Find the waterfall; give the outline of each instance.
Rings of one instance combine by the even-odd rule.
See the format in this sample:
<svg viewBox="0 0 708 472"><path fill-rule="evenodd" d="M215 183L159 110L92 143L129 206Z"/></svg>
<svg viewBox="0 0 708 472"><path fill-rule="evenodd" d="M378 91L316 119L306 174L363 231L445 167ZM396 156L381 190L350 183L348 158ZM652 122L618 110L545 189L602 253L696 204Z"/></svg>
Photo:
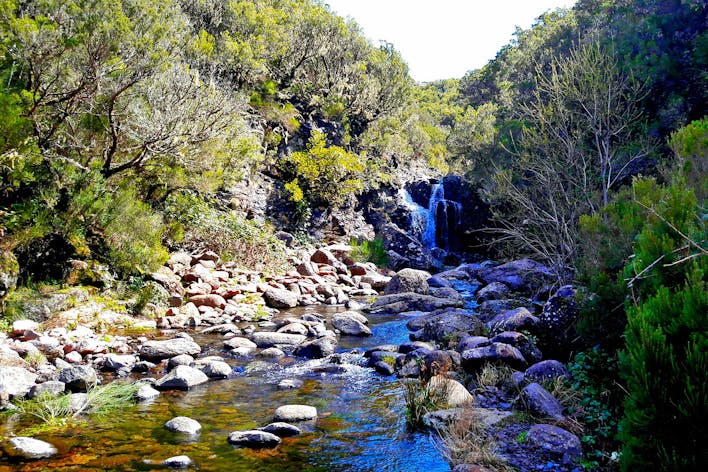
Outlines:
<svg viewBox="0 0 708 472"><path fill-rule="evenodd" d="M431 189L431 195L426 209L414 201L409 193L404 188L399 191L400 198L405 204L410 213L411 225L412 232L419 237L424 247L430 249L438 247L449 251L451 244L451 240L456 237L456 232L461 225L462 215L462 207L461 203L445 199L444 187L442 183L434 183Z"/></svg>

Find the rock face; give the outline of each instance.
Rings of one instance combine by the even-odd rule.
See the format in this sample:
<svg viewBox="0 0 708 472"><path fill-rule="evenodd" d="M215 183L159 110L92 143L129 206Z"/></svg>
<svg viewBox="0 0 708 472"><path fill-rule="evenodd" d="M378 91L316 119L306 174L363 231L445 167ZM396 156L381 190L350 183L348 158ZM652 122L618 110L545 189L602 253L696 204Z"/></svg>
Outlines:
<svg viewBox="0 0 708 472"><path fill-rule="evenodd" d="M270 287L264 292L263 296L267 305L273 308L292 308L298 305L298 295L288 290Z"/></svg>
<svg viewBox="0 0 708 472"><path fill-rule="evenodd" d="M422 294L428 294L429 286L427 281L431 276L429 272L407 268L400 271L392 277L384 292L385 295L410 292Z"/></svg>
<svg viewBox="0 0 708 472"><path fill-rule="evenodd" d="M182 338L175 338L170 340L154 341L146 341L141 347L139 353L143 359L160 361L159 360L171 358L181 354L196 355L201 352L201 348L193 340Z"/></svg>
<svg viewBox="0 0 708 472"><path fill-rule="evenodd" d="M372 334L371 330L356 316L357 314L350 312L343 312L345 313L335 314L332 318L332 325L343 334L355 336L368 336Z"/></svg>
<svg viewBox="0 0 708 472"><path fill-rule="evenodd" d="M228 440L229 443L237 446L253 448L269 448L276 447L282 440L276 435L265 431L255 430L250 430L248 431L236 431L229 433Z"/></svg>
<svg viewBox="0 0 708 472"><path fill-rule="evenodd" d="M276 409L274 417L274 422L288 422L286 423L314 420L317 416L317 411L315 407L304 405L292 404L294 405L288 405L282 406Z"/></svg>
<svg viewBox="0 0 708 472"><path fill-rule="evenodd" d="M532 413L541 416L549 417L558 420L563 419L563 407L553 395L537 383L531 383L523 389L519 397L519 403Z"/></svg>
<svg viewBox="0 0 708 472"><path fill-rule="evenodd" d="M197 421L188 417L180 416L171 419L165 423L164 427L170 431L176 432L184 434L188 434L193 435L199 433L202 428L201 424Z"/></svg>
<svg viewBox="0 0 708 472"><path fill-rule="evenodd" d="M185 389L185 390L208 381L208 377L201 371L191 367L181 365L178 366L169 373L155 382L155 387L162 389Z"/></svg>
<svg viewBox="0 0 708 472"><path fill-rule="evenodd" d="M28 370L21 367L10 367L0 366L0 391L4 390L8 393L10 397L22 397L26 395L35 383L37 375L30 372Z"/></svg>
<svg viewBox="0 0 708 472"><path fill-rule="evenodd" d="M4 447L4 450L7 455L11 457L19 457L27 459L38 459L50 457L57 453L57 449L49 443L29 437L13 437L8 440Z"/></svg>

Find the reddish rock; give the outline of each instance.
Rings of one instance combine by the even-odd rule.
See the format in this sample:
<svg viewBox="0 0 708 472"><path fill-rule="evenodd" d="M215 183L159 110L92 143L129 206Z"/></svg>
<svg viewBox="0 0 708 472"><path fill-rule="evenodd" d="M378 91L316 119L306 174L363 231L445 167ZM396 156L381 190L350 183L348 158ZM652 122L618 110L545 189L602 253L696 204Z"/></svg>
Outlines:
<svg viewBox="0 0 708 472"><path fill-rule="evenodd" d="M222 297L218 295L214 294L209 294L207 295L196 295L189 298L189 302L193 303L195 306L199 307L204 306L216 308L224 308L226 305L226 300Z"/></svg>

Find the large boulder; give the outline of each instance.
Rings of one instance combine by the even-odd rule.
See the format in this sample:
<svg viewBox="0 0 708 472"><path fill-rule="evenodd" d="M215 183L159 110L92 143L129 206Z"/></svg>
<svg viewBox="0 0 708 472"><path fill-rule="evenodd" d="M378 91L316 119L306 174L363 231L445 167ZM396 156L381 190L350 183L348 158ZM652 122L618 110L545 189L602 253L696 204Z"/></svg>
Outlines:
<svg viewBox="0 0 708 472"><path fill-rule="evenodd" d="M269 307L281 309L284 308L292 308L298 306L298 298L297 294L288 290L270 287L264 292L263 296L266 303Z"/></svg>
<svg viewBox="0 0 708 472"><path fill-rule="evenodd" d="M276 409L274 416L274 422L285 422L290 423L295 422L308 421L316 419L318 415L315 407L306 405L293 404L291 405L285 405Z"/></svg>
<svg viewBox="0 0 708 472"><path fill-rule="evenodd" d="M252 335L253 342L260 348L281 347L294 347L304 342L307 338L303 335L273 332L257 332Z"/></svg>
<svg viewBox="0 0 708 472"><path fill-rule="evenodd" d="M464 302L461 296L446 298L439 298L434 296L412 293L397 293L399 294L384 295L379 297L368 309L371 313L399 313L415 311L430 312L440 309L447 308L459 308L463 306Z"/></svg>
<svg viewBox="0 0 708 472"><path fill-rule="evenodd" d="M28 459L41 459L50 457L56 454L57 450L52 444L30 437L18 437L10 438L4 446L4 450L7 456Z"/></svg>
<svg viewBox="0 0 708 472"><path fill-rule="evenodd" d="M576 323L579 313L575 298L576 290L570 285L566 285L557 290L546 302L539 317L538 330L539 340L544 353L553 357L564 358L574 347L573 341L578 337L575 328Z"/></svg>
<svg viewBox="0 0 708 472"><path fill-rule="evenodd" d="M183 365L179 365L167 374L155 382L155 387L159 389L178 389L185 390L208 381L207 375L195 368Z"/></svg>
<svg viewBox="0 0 708 472"><path fill-rule="evenodd" d="M525 371L525 380L531 382L551 382L558 378L569 378L569 373L565 366L561 363L555 360L545 360L532 365Z"/></svg>
<svg viewBox="0 0 708 472"><path fill-rule="evenodd" d="M149 360L159 360L171 358L181 354L196 355L201 352L200 346L190 339L182 338L173 338L175 339L156 341L148 341L143 344L139 351L140 357Z"/></svg>
<svg viewBox="0 0 708 472"><path fill-rule="evenodd" d="M520 351L514 347L507 344L499 343L491 343L490 345L466 350L461 355L461 363L466 372L474 372L482 366L486 362L493 362L500 361L516 369L521 369L526 367L527 363Z"/></svg>
<svg viewBox="0 0 708 472"><path fill-rule="evenodd" d="M90 388L96 385L98 382L96 371L90 366L86 365L79 365L60 370L57 376L57 380L66 384L66 389L73 392L85 392Z"/></svg>
<svg viewBox="0 0 708 472"><path fill-rule="evenodd" d="M228 442L233 445L238 446L252 448L272 448L277 446L281 441L280 437L272 433L258 430L250 430L246 431L235 431L230 433L228 437Z"/></svg>
<svg viewBox="0 0 708 472"><path fill-rule="evenodd" d="M384 292L385 295L400 293L410 292L422 294L427 294L429 289L429 285L427 281L431 276L430 272L407 268L401 270L392 277Z"/></svg>
<svg viewBox="0 0 708 472"><path fill-rule="evenodd" d="M435 375L430 380L427 385L428 392L437 399L449 407L459 407L474 404L474 398L470 392L458 381L448 378L443 375Z"/></svg>
<svg viewBox="0 0 708 472"><path fill-rule="evenodd" d="M416 332L411 336L418 341L433 341L445 343L452 341L456 341L468 335L480 335L483 331L484 327L480 320L475 317L472 313L462 310L445 310L435 312L429 315L425 315L417 318L408 323L408 327Z"/></svg>
<svg viewBox="0 0 708 472"><path fill-rule="evenodd" d="M537 383L530 383L521 391L517 404L532 414L539 416L552 418L556 420L563 420L563 408L559 401L549 392Z"/></svg>
<svg viewBox="0 0 708 472"><path fill-rule="evenodd" d="M20 398L26 395L34 385L37 378L37 375L22 367L0 366L0 391L6 391L10 397L16 397Z"/></svg>
<svg viewBox="0 0 708 472"><path fill-rule="evenodd" d="M530 447L554 460L567 465L571 462L579 460L582 456L582 447L579 438L575 435L557 426L545 424L536 424L530 428L526 437L526 441Z"/></svg>
<svg viewBox="0 0 708 472"><path fill-rule="evenodd" d="M342 312L344 313L335 314L332 318L332 325L344 335L361 336L370 336L372 333L370 329L365 325L362 319L367 320L363 316L353 312Z"/></svg>
<svg viewBox="0 0 708 472"><path fill-rule="evenodd" d="M553 283L555 279L553 272L546 266L530 259L522 259L494 267L482 267L478 269L474 275L486 283L489 284L496 282L501 282L513 290L529 294L533 294L548 285Z"/></svg>
<svg viewBox="0 0 708 472"><path fill-rule="evenodd" d="M504 299L508 297L510 291L507 285L501 282L493 282L479 290L476 295L478 303L480 303L489 300L495 300Z"/></svg>
<svg viewBox="0 0 708 472"><path fill-rule="evenodd" d="M538 324L538 318L533 315L527 308L522 307L507 311L506 311L497 315L491 320L487 322L487 326L490 332L490 333L497 334L504 331L512 331L535 330Z"/></svg>
<svg viewBox="0 0 708 472"><path fill-rule="evenodd" d="M297 346L293 352L295 356L305 357L314 359L326 357L334 353L336 345L336 340L328 336L325 336L311 341L305 342Z"/></svg>
<svg viewBox="0 0 708 472"><path fill-rule="evenodd" d="M542 358L542 353L536 346L534 341L525 334L514 331L503 331L492 338L490 341L508 344L517 348L523 355L526 360L530 363L534 363L539 362Z"/></svg>

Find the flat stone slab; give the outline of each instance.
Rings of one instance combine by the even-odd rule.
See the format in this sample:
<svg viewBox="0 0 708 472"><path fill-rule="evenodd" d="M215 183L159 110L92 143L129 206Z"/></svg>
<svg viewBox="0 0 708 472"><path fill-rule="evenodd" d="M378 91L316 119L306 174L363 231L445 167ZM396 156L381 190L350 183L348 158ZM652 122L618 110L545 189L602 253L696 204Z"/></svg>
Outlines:
<svg viewBox="0 0 708 472"><path fill-rule="evenodd" d="M4 446L4 450L7 455L11 457L18 457L28 459L38 459L50 457L57 453L57 449L52 444L30 437L13 437L15 438L10 438Z"/></svg>
<svg viewBox="0 0 708 472"><path fill-rule="evenodd" d="M182 338L173 338L175 339L156 341L146 341L141 347L139 353L143 359L152 360L160 360L174 357L182 354L186 354L194 356L201 352L201 348L193 340Z"/></svg>

